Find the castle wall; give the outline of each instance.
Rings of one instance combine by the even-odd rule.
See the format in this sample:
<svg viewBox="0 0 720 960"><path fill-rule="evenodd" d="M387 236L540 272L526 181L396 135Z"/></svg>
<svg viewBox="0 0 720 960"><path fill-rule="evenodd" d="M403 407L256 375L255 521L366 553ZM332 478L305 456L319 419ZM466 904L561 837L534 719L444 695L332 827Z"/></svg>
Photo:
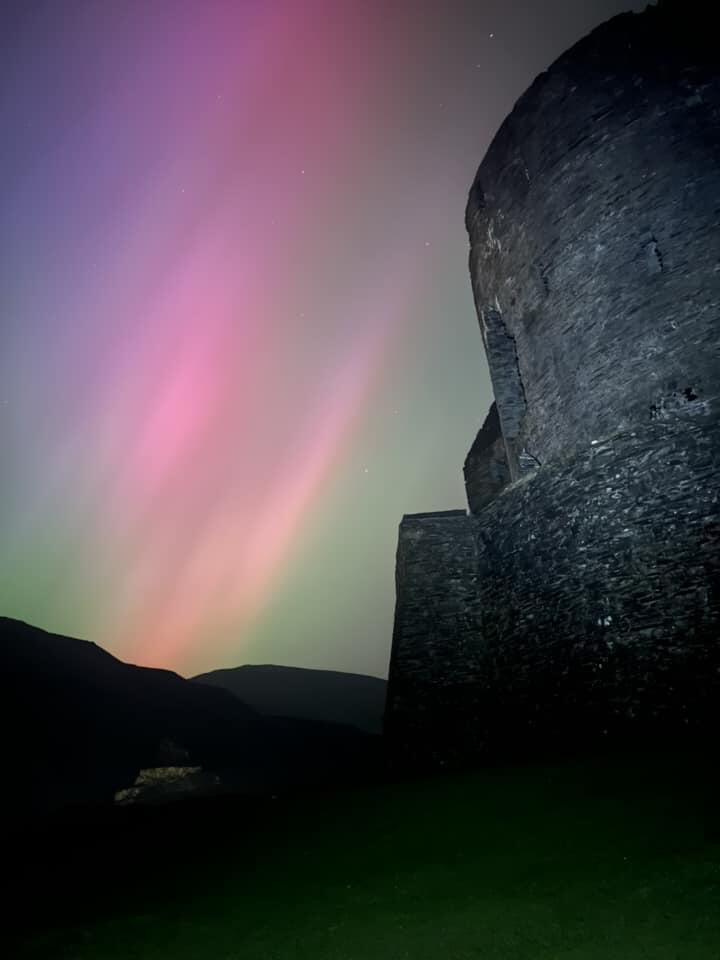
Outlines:
<svg viewBox="0 0 720 960"><path fill-rule="evenodd" d="M385 728L398 762L455 760L644 733L656 741L686 731L709 737L720 728L720 74L714 36L678 2L614 18L580 42L535 81L497 133L473 184L467 209L471 278L493 385L511 485L491 483L492 445L478 437L465 464L471 514L403 520L397 562L397 603Z"/></svg>
<svg viewBox="0 0 720 960"><path fill-rule="evenodd" d="M568 461L559 461L510 486L479 515L418 523L407 517L402 523L397 563L398 603L385 728L399 758L450 761L540 742L545 746L577 737L592 739L651 726L676 732L700 728L720 715L720 422L700 417L684 421L656 422L643 432L628 432L599 441Z"/></svg>
<svg viewBox="0 0 720 960"><path fill-rule="evenodd" d="M472 651L476 648L481 627L477 581L477 543L471 518L462 510L427 514L405 515L400 525L396 564L396 609L390 669L385 731L401 754L415 749L419 739L423 742L422 753L441 755L448 727L436 723L437 716L448 717L450 704L447 698L456 696L458 686L473 684L477 671L476 658Z"/></svg>
<svg viewBox="0 0 720 960"><path fill-rule="evenodd" d="M466 458L463 469L467 498L471 512L476 513L494 499L497 495L510 481L510 476L505 445L500 426L496 403L493 403L487 416Z"/></svg>
<svg viewBox="0 0 720 960"><path fill-rule="evenodd" d="M505 451L505 459L511 479L515 480L522 474L521 461L523 446L523 431L526 415L526 400L524 387L520 375L515 338L510 334L499 310L489 308L480 315L482 336L487 358Z"/></svg>
<svg viewBox="0 0 720 960"><path fill-rule="evenodd" d="M483 160L470 195L466 218L471 239L470 270L505 439L542 463L602 435L649 421L654 410L690 395L716 402L720 394L720 231L718 227L720 187L720 77L716 54L696 22L692 33L683 34L676 18L650 7L643 15L623 14L600 27L564 55L533 83L503 124ZM500 329L517 353L516 369L502 348ZM510 449L512 477L519 474ZM518 399L518 381L525 397Z"/></svg>

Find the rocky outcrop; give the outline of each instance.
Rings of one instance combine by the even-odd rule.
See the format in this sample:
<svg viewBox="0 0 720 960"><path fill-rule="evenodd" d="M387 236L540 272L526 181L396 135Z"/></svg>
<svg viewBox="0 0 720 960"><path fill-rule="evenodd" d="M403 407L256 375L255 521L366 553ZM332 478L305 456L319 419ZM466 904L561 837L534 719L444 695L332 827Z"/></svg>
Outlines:
<svg viewBox="0 0 720 960"><path fill-rule="evenodd" d="M183 766L164 766L141 770L132 786L116 792L114 798L115 804L126 805L139 803L160 804L189 797L208 796L218 793L221 788L221 780L217 774L203 772L201 767Z"/></svg>

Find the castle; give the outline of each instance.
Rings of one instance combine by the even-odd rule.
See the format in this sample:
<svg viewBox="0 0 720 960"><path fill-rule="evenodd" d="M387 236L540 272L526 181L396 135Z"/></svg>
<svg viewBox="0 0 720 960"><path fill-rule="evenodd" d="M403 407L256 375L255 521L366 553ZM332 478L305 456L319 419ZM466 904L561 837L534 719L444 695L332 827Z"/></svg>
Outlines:
<svg viewBox="0 0 720 960"><path fill-rule="evenodd" d="M400 526L396 573L397 599L384 729L394 754L407 760L448 762L554 739L624 736L639 730L704 730L720 716L720 68L710 35L682 4L662 3L613 18L576 44L534 81L499 129L472 184L466 211L472 287L496 400L466 459L464 470L469 509L406 516Z"/></svg>

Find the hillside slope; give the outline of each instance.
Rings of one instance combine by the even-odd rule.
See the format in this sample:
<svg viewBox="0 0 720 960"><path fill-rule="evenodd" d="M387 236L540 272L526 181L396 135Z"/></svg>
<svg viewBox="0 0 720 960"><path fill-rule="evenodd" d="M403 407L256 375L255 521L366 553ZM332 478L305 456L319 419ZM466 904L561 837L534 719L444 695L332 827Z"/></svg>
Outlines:
<svg viewBox="0 0 720 960"><path fill-rule="evenodd" d="M19 621L0 617L0 694L5 708L8 750L13 782L12 799L26 809L45 809L71 802L100 802L110 800L115 791L132 783L139 769L169 762L162 756L168 742L187 755L188 763L221 773L224 782L241 791L256 792L294 784L359 777L375 744L354 729L302 720L265 718L228 691L186 680L172 672L126 664L91 642L51 634Z"/></svg>
<svg viewBox="0 0 720 960"><path fill-rule="evenodd" d="M235 668L216 670L192 678L196 682L226 689L263 715L300 717L325 722L348 724L371 733L380 733L386 693L386 682L376 677L340 672L271 665L248 665Z"/></svg>

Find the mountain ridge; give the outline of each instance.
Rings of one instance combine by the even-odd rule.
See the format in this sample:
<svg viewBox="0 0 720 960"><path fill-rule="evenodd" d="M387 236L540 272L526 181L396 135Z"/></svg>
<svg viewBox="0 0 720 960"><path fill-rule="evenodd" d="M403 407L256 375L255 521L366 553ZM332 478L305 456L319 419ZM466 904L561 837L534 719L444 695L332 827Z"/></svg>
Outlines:
<svg viewBox="0 0 720 960"><path fill-rule="evenodd" d="M190 764L221 774L221 780L239 792L258 793L305 785L341 781L361 773L374 750L373 739L355 729L304 718L264 717L228 690L189 680L171 671L125 663L94 642L59 635L7 617L0 617L0 697L6 712L13 801L32 812L75 803L110 803L116 791L132 784L141 769L165 765L161 753L168 741L187 755Z"/></svg>
<svg viewBox="0 0 720 960"><path fill-rule="evenodd" d="M198 675L190 679L195 683L228 690L265 717L274 716L294 717L323 722L346 724L369 733L380 733L386 693L386 680L367 675L270 664L246 664L232 668L223 668Z"/></svg>

